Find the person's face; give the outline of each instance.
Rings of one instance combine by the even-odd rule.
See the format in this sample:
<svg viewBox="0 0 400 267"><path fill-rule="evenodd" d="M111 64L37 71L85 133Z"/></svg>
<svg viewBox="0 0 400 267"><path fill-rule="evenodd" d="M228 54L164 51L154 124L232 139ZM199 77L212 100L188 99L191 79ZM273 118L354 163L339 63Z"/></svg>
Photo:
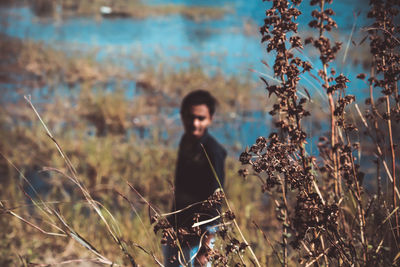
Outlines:
<svg viewBox="0 0 400 267"><path fill-rule="evenodd" d="M206 104L201 104L199 105L194 105L190 107L182 113L182 120L186 134L197 139L201 138L212 121L212 118L209 112L209 110Z"/></svg>

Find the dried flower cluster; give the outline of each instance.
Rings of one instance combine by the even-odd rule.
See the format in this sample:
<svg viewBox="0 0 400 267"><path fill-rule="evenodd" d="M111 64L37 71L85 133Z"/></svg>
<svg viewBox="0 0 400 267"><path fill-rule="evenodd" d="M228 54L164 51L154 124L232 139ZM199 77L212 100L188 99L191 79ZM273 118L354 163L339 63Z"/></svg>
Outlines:
<svg viewBox="0 0 400 267"><path fill-rule="evenodd" d="M305 38L304 44L312 45L318 52L323 67L317 72L322 81L321 88L328 96L330 115L330 132L325 136L320 136L318 145L319 153L317 157L308 154L305 149L308 136L302 126L303 118L312 114L307 109L308 98L299 97L298 85L302 74L312 70L312 64L296 54L304 49L302 37L296 35L298 26L295 20L302 14L296 7L302 1L272 0L272 7L266 11L266 18L260 30L267 52L274 52L276 56L273 66L273 73L280 82L271 82L262 78L269 96L274 96L276 100L270 112L275 118L275 125L279 131L271 133L268 138L259 137L253 145L241 154L239 160L245 167L238 172L243 177L255 174L262 182L261 190L270 194L276 206L276 219L280 222L282 231L280 245L283 249L275 253L284 267L289 265L289 244L299 252L299 262L306 265L319 264L323 261L325 265L336 264L348 266L356 264L364 266L370 263L381 264L389 262L382 252L382 241L378 238L378 233L374 227L380 228L387 220L387 216L397 205L395 200L390 210L383 209L384 205L373 197L368 199L363 187L364 174L355 159L361 144L352 141L352 136L358 133L358 124L349 121L347 114L350 105L356 101L355 96L346 94L349 79L329 66L335 59L342 45L325 34L338 26L332 18L334 11L325 6L333 1L313 0L309 3L320 7L311 13L313 19L308 25L313 29L318 30L318 36ZM376 74L371 76L368 80L372 88L380 88L383 96L379 102L388 105L389 109L384 110L377 108L372 92L367 102L371 109L366 116L372 121L380 118L389 124L393 120L397 121L400 117L398 86L400 57L395 51L400 43L396 37L400 29L392 21L398 14L392 1L372 1L372 10L369 15L377 21L368 31L371 41L371 51L374 55ZM222 225L218 232L223 242L220 250L205 248L207 257L217 266L244 266L241 256L249 245L245 242L238 241L225 223L235 221L235 215L229 210L221 214ZM163 232L163 242L169 242L173 245L183 241L185 236L200 235L200 227L188 229L173 229L167 220L157 219L153 230ZM206 210L220 205L224 196L222 192L217 192L201 205ZM381 156L386 141L380 140L376 154ZM194 216L193 223L198 222L200 216ZM360 74L357 78L366 79L366 74ZM376 133L379 128L375 122ZM372 138L380 139L378 134ZM238 263L233 258L240 259Z"/></svg>
<svg viewBox="0 0 400 267"><path fill-rule="evenodd" d="M229 209L220 215L221 223L217 230L217 233L224 241L225 246L223 251L219 251L218 249L205 246L202 246L199 253L204 253L208 260L213 262L213 266L226 266L234 262L233 258L240 253L243 254L248 245L246 242L241 242L232 235L229 225L235 218L235 214ZM153 229L156 234L160 231L162 232L161 244L177 248L181 247L184 243L189 241L193 236L201 237L204 233L200 226L190 227L180 227L176 229L170 222L168 217L166 217L156 214L150 218L153 225ZM201 203L197 203L196 205L201 205L201 210L206 211L213 210L217 207L220 207L225 196L222 190L216 190L207 200ZM200 223L200 214L194 214L193 219L193 224ZM207 234L201 238L207 239ZM172 262L177 259L168 259ZM175 216L173 214L168 216ZM182 212L184 210L176 212Z"/></svg>
<svg viewBox="0 0 400 267"><path fill-rule="evenodd" d="M313 18L308 27L318 31L317 37L310 37L303 39L297 35L298 26L295 20L302 14L296 7L301 4L301 0L271 0L271 8L266 11L266 17L260 31L268 53L272 52L276 55L272 70L279 82L271 82L262 78L269 96L274 96L276 100L270 113L275 119L276 132L271 133L268 138L259 137L253 145L241 154L239 160L245 167L238 172L243 177L255 174L262 182L261 190L269 194L276 206L276 218L282 229L280 245L282 249L275 253L283 266L289 266L289 244L300 253L297 261L308 266L322 264L343 266L394 263L383 255L393 256L393 252L382 253L382 244L393 245L386 236L381 241L379 234L392 212L397 216L395 196L392 207L388 209L382 197L368 197L363 187L364 175L355 156L359 153L360 143L352 141L352 137L359 132L357 123L349 121L347 113L351 104L356 101L355 96L346 94L349 79L329 66L336 58L342 46L326 33L337 27L337 23L332 19L335 11L325 6L333 1L311 0L309 4L319 6L311 14ZM383 95L378 102L386 105L386 109L377 107L373 92L367 102L371 107L366 117L374 122L376 134L372 138L378 140L376 154L383 157L385 144L384 135L379 129L378 118L387 123L390 131L392 121L400 120L400 99L397 87L400 73L400 56L396 49L400 43L398 37L400 28L393 22L398 13L394 1L372 1L372 9L368 16L377 20L368 30L371 41L371 51L374 56L374 68L376 72L368 80L371 88L380 88ZM307 110L308 98L300 97L298 86L302 74L312 71L312 65L296 52L303 52L303 44L312 46L318 53L323 67L317 73L322 80L321 87L328 97L330 114L330 132L319 138L317 157L308 154L305 148L308 136L302 125L302 119L312 114ZM249 245L237 239L226 223L235 221L235 215L229 210L221 214L222 225L218 232L223 242L220 250L205 248L207 257L217 266L245 266L241 256ZM163 232L163 242L170 242L174 246L186 236L202 234L199 227L188 229L175 229L165 220L158 218L153 230ZM201 205L206 210L220 205L224 196L222 192L217 192ZM395 194L395 156L392 155L393 197ZM393 138L390 133L389 140L393 153L394 149ZM356 78L365 79L367 75L361 74ZM195 216L192 222L198 222L200 216ZM394 225L398 225L398 220L393 220Z"/></svg>
<svg viewBox="0 0 400 267"><path fill-rule="evenodd" d="M360 184L363 174L358 171L359 166L354 163L353 152L358 149L358 146L353 146L349 137L352 131L358 131L357 127L346 119L346 109L348 105L355 101L355 96L346 94L347 83L349 82L348 78L342 74L335 77L336 71L332 68L328 74L329 63L335 59L342 44L336 41L332 47L330 38L324 36L324 32L328 32L337 27L336 22L330 17L336 13L330 8L324 9L325 1L312 1L311 5L319 5L320 10L313 10L312 15L315 19L310 22L309 27L319 30L319 38L315 40L311 37L306 39L306 44L312 44L319 52L323 68L317 72L324 82L322 86L325 89L328 96L331 113L331 125L330 138L320 137L321 141L318 145L323 162L323 165L319 168L322 173L326 173L328 178L327 183L332 185L327 188L333 188L336 202L342 195L342 180L343 178L348 186L356 183L357 198L360 198ZM339 132L345 133L341 135ZM332 1L327 2L332 3Z"/></svg>
<svg viewBox="0 0 400 267"><path fill-rule="evenodd" d="M264 173L266 177L265 182L262 188L265 191L273 189L277 185L281 185L280 178L279 176L282 175L285 181L290 185L290 189L303 189L308 187L312 178L311 173L302 169L302 165L295 159L297 148L294 144L287 144L280 142L277 133L272 133L269 138L259 137L254 145L247 151L243 152L240 156L240 160L242 164L250 164L255 173Z"/></svg>
<svg viewBox="0 0 400 267"><path fill-rule="evenodd" d="M273 95L277 98L270 114L276 117L276 126L279 131L271 134L268 138L259 137L254 144L240 155L240 162L247 166L238 172L243 178L253 174L262 180L262 192L270 192L276 204L277 219L282 225L282 262L282 266L287 266L288 240L291 239L292 246L302 251L300 262L309 265L324 260L327 266L333 260L347 265L358 264L365 265L369 262L387 262L379 253L380 247L367 238L374 238L375 232L371 236L367 225L372 209L374 220L382 218L372 197L366 208L363 185L364 175L356 161L355 156L360 148L360 143L352 141L352 136L358 132L358 126L353 122L349 122L347 114L350 105L356 101L355 96L346 94L348 78L342 74L337 74L333 67L328 71L330 62L334 61L342 45L325 34L338 26L332 18L334 11L325 6L333 1L313 0L309 4L319 6L311 14L313 19L308 25L313 29L318 30L318 37L309 37L304 40L304 44L310 44L317 50L323 67L317 73L323 81L321 87L328 96L330 115L330 131L327 136L320 136L318 159L306 153L304 146L308 135L302 128L302 119L311 113L305 109L308 99L298 97L298 84L303 73L312 70L312 65L299 57L294 53L303 49L303 41L297 34L296 18L302 14L296 7L302 1L273 0L271 8L266 11L266 18L260 31L268 53L274 52L276 56L272 70L279 83L270 82L263 78L269 96ZM372 86L381 88L384 95L395 100L385 112L378 114L375 105L371 110L368 116L380 117L387 121L399 119L400 109L398 88L400 56L394 50L400 43L398 37L400 27L392 23L398 12L395 1L371 1L372 9L369 16L378 20L368 31L371 36L371 51L375 56L376 75L368 79ZM343 200L349 197L353 200L354 217L350 219L342 206L347 204ZM373 94L367 103L374 105ZM366 75L361 73L358 78L365 79ZM374 250L370 250L370 242L374 244ZM395 165L393 165L393 178L395 178ZM325 191L320 191L319 186Z"/></svg>
<svg viewBox="0 0 400 267"><path fill-rule="evenodd" d="M325 229L335 232L337 227L338 211L338 207L336 204L328 205L324 205L321 200L318 194L314 193L307 195L301 193L297 195L297 205L295 209L295 215L293 221L294 228L296 229L296 237L291 243L293 247L298 248L300 245L300 241L304 239L306 235L308 229L312 228L325 231ZM321 248L320 239L316 238L311 238L311 243L316 247Z"/></svg>
<svg viewBox="0 0 400 267"><path fill-rule="evenodd" d="M303 49L302 40L297 34L297 24L293 21L302 13L287 1L273 1L272 8L266 11L266 18L261 28L262 42L267 42L267 52L276 51L276 57L273 68L275 76L281 81L277 84L271 84L263 78L267 90L270 96L275 95L277 100L269 114L278 116L276 124L280 132L271 134L268 139L259 136L254 145L241 154L240 161L246 165L251 165L254 174L263 179L262 191L272 191L275 187L277 193L282 196L274 201L277 203L277 219L282 222L282 229L283 265L287 266L287 251L288 239L292 236L290 232L294 232L294 238L291 243L294 247L298 248L301 241L308 247L308 251L317 256L320 252L325 250L323 243L323 235L328 229L336 233L336 228L338 216L338 208L336 204L326 204L314 190L312 185L315 180L313 169L315 159L306 153L304 146L306 142L307 135L301 125L302 118L311 114L305 108L308 99L298 97L298 85L301 74L312 69L310 62L305 61L295 55L294 51ZM320 50L321 59L324 64L334 59L341 45L337 43L331 47L329 39L321 35L318 39L307 38L306 43L312 43ZM312 15L317 19L311 22L310 26L326 30L330 30L337 25L330 17L334 12L330 9L323 11L313 11ZM348 80L342 74L335 79L330 77L330 81L335 81L336 85L326 86L326 90L332 92L342 90ZM337 116L341 116L346 105L351 102L349 96L337 106ZM251 174L249 170L243 168L239 173L244 176ZM288 205L288 201L295 201L294 211ZM319 71L321 77L328 79L327 74ZM294 6L299 5L302 1L292 1ZM305 236L309 232L312 238ZM318 4L318 0L311 3Z"/></svg>
<svg viewBox="0 0 400 267"><path fill-rule="evenodd" d="M299 74L311 69L311 64L296 57L287 46L300 49L303 47L300 36L292 35L287 41L287 36L292 33L297 33L297 25L293 20L297 18L301 13L296 7L289 8L289 1L273 1L273 7L266 11L267 18L264 21L264 26L261 27L260 31L263 36L261 42L267 42L267 52L274 51L277 53L273 68L275 76L281 80L281 84L269 84L265 79L266 88L270 95L275 94L278 98L278 103L274 105L270 114L285 113L286 117L276 123L284 132L290 134L291 142L301 146L306 139L306 135L299 124L300 120L305 116L309 115L308 111L304 110L304 104L307 100L303 98L299 99L296 94L298 82L300 81ZM294 4L300 4L301 1L294 1Z"/></svg>
<svg viewBox="0 0 400 267"><path fill-rule="evenodd" d="M224 194L221 190L217 190L214 194L209 197L206 202L202 203L203 208L207 210L214 208L215 209L216 207L220 207L223 199L224 198Z"/></svg>
<svg viewBox="0 0 400 267"><path fill-rule="evenodd" d="M383 213L392 213L390 227L394 228L393 232L389 231L375 232L371 240L370 245L378 252L379 243L376 241L376 237L379 233L384 238L386 247L394 247L397 243L400 237L399 220L399 214L396 210L399 206L399 196L397 187L396 162L397 161L395 149L396 149L395 138L396 134L394 128L399 123L400 105L400 99L398 90L398 86L400 75L400 54L399 50L400 42L400 27L398 23L400 2L396 1L370 0L371 9L367 16L374 22L366 29L370 40L370 51L372 55L372 60L371 71L368 80L370 96L365 102L367 107L366 112L366 116L368 123L365 131L375 145L375 152L378 156L375 162L377 166L377 201L370 205L371 221L381 223L386 220L382 218ZM374 249L368 253L368 260L376 264L385 262L396 253L398 249L393 249L378 253L374 253ZM379 171L381 165L385 166L386 171L382 177L386 176L391 185L391 205L388 207L385 200L381 183L381 174ZM367 78L367 74L361 74L356 78L363 79ZM375 97L379 97L376 101Z"/></svg>

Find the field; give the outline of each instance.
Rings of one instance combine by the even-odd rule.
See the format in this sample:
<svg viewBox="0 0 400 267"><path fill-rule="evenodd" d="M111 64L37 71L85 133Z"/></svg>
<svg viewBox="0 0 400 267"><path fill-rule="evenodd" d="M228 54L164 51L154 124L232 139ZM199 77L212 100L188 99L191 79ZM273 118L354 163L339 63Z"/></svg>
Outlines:
<svg viewBox="0 0 400 267"><path fill-rule="evenodd" d="M66 51L43 42L18 38L2 33L0 37L0 83L2 88L0 114L0 239L0 266L7 266L163 266L162 238L172 230L163 218L170 211L178 141L183 131L179 115L179 105L184 95L197 88L209 88L219 101L214 127L229 152L225 168L227 177L222 200L222 223L215 248L208 253L214 266L398 266L400 255L399 200L399 139L400 101L398 89L400 70L400 54L399 5L393 1L371 1L367 25L358 34L352 33L343 43L329 1L311 1L312 17L306 32L298 32L297 18L302 16L297 7L302 1L281 1L269 3L259 37L272 61L264 62L264 70L251 70L261 77L259 83L247 75L211 71L193 58L188 68L172 69L161 62L149 64L136 53L98 60L95 48L82 52ZM189 8L178 5L143 6L137 1L127 3L116 1L115 6L129 18L140 19L178 14L193 22L217 19L232 10L207 7ZM90 15L95 18L102 1L83 2L65 1L68 20ZM244 144L239 133L244 125L265 124L265 135ZM348 62L362 61L364 73L357 74L357 84L338 70L348 56ZM35 10L47 19L58 15L55 2L35 1ZM121 64L123 60L138 62L134 72ZM365 98L349 93L367 88ZM304 79L310 79L319 92L304 85ZM138 5L144 9L136 15ZM361 83L363 88L350 88ZM243 28L255 26L246 23Z"/></svg>

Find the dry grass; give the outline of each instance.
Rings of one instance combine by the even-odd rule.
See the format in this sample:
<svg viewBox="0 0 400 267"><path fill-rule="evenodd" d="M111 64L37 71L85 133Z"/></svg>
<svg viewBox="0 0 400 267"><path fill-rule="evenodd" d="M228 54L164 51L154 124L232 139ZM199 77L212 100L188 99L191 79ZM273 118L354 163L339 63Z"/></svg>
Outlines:
<svg viewBox="0 0 400 267"><path fill-rule="evenodd" d="M95 61L95 52L83 55L67 55L46 45L3 37L0 44L2 62L8 62L0 65L2 74L12 69L12 74L0 78L3 84L15 84L24 93L49 97L45 99L34 98L35 105L52 133L47 135L37 117L24 101L8 102L3 97L0 112L0 140L7 140L0 143L0 174L2 178L0 213L0 237L3 241L0 245L0 265L25 265L29 263L58 263L66 261L96 258L122 265L133 265L128 255L138 264L157 265L155 259L162 259L159 241L161 237L153 233L149 217L149 206L133 192L127 181L162 213L169 210L173 192L171 186L174 176L176 153L174 144L180 135L178 109L181 98L190 90L200 88L212 89L213 94L220 100L220 116L224 119L233 114L243 114L247 111L264 109L261 98L254 91L255 85L248 79L240 79L219 73L212 75L196 67L178 71L166 69L161 65L141 68L137 73L131 73L109 62L103 65ZM340 95L331 90L328 94L330 117L321 116L320 107L314 108L296 95L295 75L286 76L279 68L288 68L288 62L277 60L277 74L283 83L288 79L294 82L272 102L280 104L273 107L280 121L277 126L282 127L281 139L262 139L240 158L254 161L252 169L257 170L257 160L267 155L279 160L266 162L260 169L275 168L270 174L261 173L245 178L238 178L239 162L231 155L227 161L226 195L239 226L262 266L271 265L293 266L299 264L341 265L352 264L367 265L371 262L397 264L398 252L394 228L398 211L395 195L396 183L389 189L391 173L396 174L396 159L392 152L397 141L395 120L382 120L388 110L398 116L398 96L382 98L368 116L368 122L350 109L351 96L345 101L345 83L342 76L327 73L326 61L321 72L327 89L331 85L343 87ZM303 107L309 109L314 121L332 121L330 134L320 142L318 155L314 158L304 149L306 138L289 129L303 130ZM367 147L381 157L376 160L376 187L368 188L362 180L354 157L361 155L353 138L358 138L362 148ZM342 120L348 124L350 117L356 123L362 121L372 140L365 139L338 124ZM250 253L227 253L229 265L253 262ZM218 239L217 248L224 252L234 238L241 239L236 229L229 229L230 240ZM135 83L138 94L129 100L124 83L115 80L127 80ZM170 6L156 12L185 14L183 10ZM379 129L383 125L393 130L393 135L389 139ZM69 8L82 8L82 14L90 14L90 7L84 2L79 6ZM33 193L24 177L34 184L40 195L33 198ZM321 49L321 56L335 56L330 49ZM290 241L297 241L301 248L295 249L290 246ZM112 81L115 88L111 93L107 87ZM294 144L295 152L284 150ZM266 83L267 89L273 90L275 85ZM95 249L82 249L90 243ZM387 189L382 185L382 178L388 183ZM269 152L267 147L272 141L274 145ZM62 147L62 157L55 144ZM143 13L152 15L154 10L147 11ZM291 51L284 50L282 54L288 55ZM391 171L387 166L394 161ZM369 151L361 156L370 157Z"/></svg>
<svg viewBox="0 0 400 267"><path fill-rule="evenodd" d="M147 208L126 184L127 180L147 199L164 212L169 211L172 192L170 184L173 180L176 154L174 144L181 134L178 117L170 122L168 112L174 112L179 106L180 100L188 91L199 87L214 88L213 92L220 100L219 114L223 117L232 112L242 112L262 105L252 99L249 92L254 90L254 85L248 80L220 75L210 76L196 67L177 72L160 68L144 68L135 74L128 74L125 70L115 71L116 67L111 64L101 65L94 61L94 53L67 55L41 43L25 42L4 36L1 40L2 57L11 62L9 66L15 70L15 80L6 80L21 88L20 93L48 97L35 104L40 114L77 171L77 175L91 196L113 214L121 229L121 234L130 254L141 264L153 264L154 260L134 244L139 244L153 253L157 258L162 259L158 236L152 233ZM1 263L8 264L39 263L58 263L69 260L93 258L93 254L72 238L48 236L32 226L33 225L49 232L57 230L48 225L49 221L24 193L33 193L21 178L24 174L35 186L44 202L59 212L68 224L107 258L119 264L129 264L128 260L113 241L108 231L79 188L61 174L45 167L50 167L66 173L68 169L59 153L34 114L25 101L7 102L4 94L0 117L0 137L8 142L0 143L0 151L6 158L1 157L2 186L0 191L2 207L1 228L10 230L2 232L2 246ZM235 179L239 163L231 156L227 164L227 181L226 190L233 210L237 210L238 221L249 241L259 252L268 250L260 243L261 235L246 218L256 218L261 226L269 215L256 213L264 203L260 199L264 198L256 183L249 183ZM104 90L108 81L113 81L118 78L135 81L140 94L131 99L125 97L127 89L115 82L116 89L112 93ZM29 225L9 213L15 213L33 224ZM134 133L142 130L148 133L145 139ZM168 132L168 139L160 137L166 128ZM243 187L252 194L242 194ZM49 86L50 91L44 92L44 86ZM231 94L226 88L231 88L236 94ZM161 109L166 116L160 116ZM20 173L11 164L15 164ZM132 209L132 202L137 213ZM131 203L121 196L127 197Z"/></svg>
<svg viewBox="0 0 400 267"><path fill-rule="evenodd" d="M44 19L51 17L58 19L65 19L83 16L89 16L101 19L101 17L120 18L145 19L149 17L176 15L181 15L190 20L198 22L209 20L221 19L227 12L230 12L228 8L223 8L204 6L190 6L174 4L154 5L147 5L145 1L136 0L130 1L116 0L118 1L93 0L91 1L87 0L81 1L71 0L63 1L59 3L47 0L36 0L34 1L19 1L31 6L36 15ZM100 8L104 6L109 7L113 10L110 14L101 14Z"/></svg>

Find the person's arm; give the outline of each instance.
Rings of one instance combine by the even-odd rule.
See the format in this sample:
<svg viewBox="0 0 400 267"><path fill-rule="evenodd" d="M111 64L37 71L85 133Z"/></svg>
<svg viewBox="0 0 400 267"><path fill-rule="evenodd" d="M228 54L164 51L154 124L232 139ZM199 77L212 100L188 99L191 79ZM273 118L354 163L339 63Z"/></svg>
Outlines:
<svg viewBox="0 0 400 267"><path fill-rule="evenodd" d="M225 175L225 162L226 154L225 150L221 149L215 149L210 158L212 164L214 168L222 187L224 187ZM212 185L213 191L220 187L216 179L214 179Z"/></svg>
<svg viewBox="0 0 400 267"><path fill-rule="evenodd" d="M209 186L210 191L209 196L213 195L214 192L219 188L221 183L222 188L224 188L225 176L225 165L226 151L221 147L217 145L215 145L211 151L210 156L210 160L213 167L220 183L220 184L218 182L213 173L213 178ZM219 215L221 211L221 204L215 204L214 209L211 209L208 213L210 214L210 218L212 218ZM220 221L218 220L208 224L208 226L216 224Z"/></svg>

